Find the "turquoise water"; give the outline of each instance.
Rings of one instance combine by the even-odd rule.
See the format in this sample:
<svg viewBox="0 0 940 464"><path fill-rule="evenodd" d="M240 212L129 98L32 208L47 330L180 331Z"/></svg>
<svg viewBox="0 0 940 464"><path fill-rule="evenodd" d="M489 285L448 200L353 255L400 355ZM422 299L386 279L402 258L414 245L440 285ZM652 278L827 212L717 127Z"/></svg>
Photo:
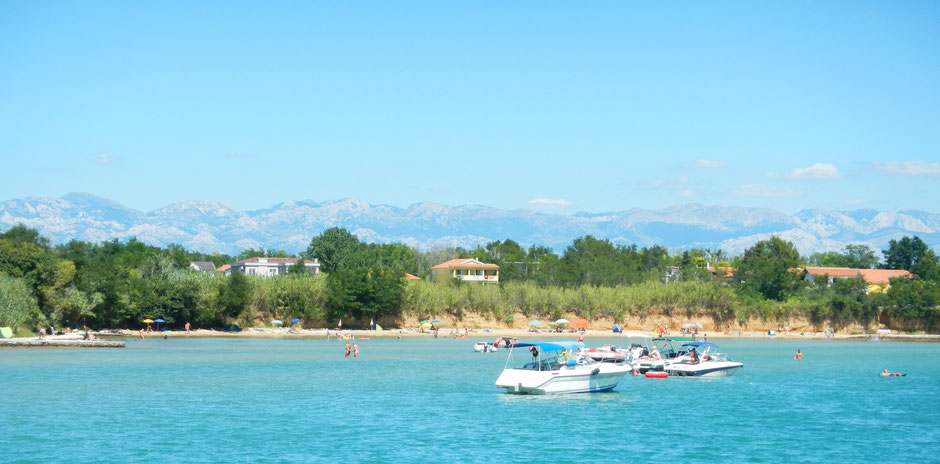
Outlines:
<svg viewBox="0 0 940 464"><path fill-rule="evenodd" d="M0 349L0 461L25 462L451 462L726 462L940 462L940 344L928 343L786 340L716 340L723 350L746 365L736 376L716 379L651 379L626 377L613 393L543 397L506 395L492 385L505 363L507 351L485 354L472 352L473 340L379 339L360 341L361 358L345 359L341 341L172 338L127 341L127 349ZM885 368L908 373L908 377L882 378L877 373ZM801 362L791 358L798 347L806 354ZM617 339L588 339L589 347Z"/></svg>

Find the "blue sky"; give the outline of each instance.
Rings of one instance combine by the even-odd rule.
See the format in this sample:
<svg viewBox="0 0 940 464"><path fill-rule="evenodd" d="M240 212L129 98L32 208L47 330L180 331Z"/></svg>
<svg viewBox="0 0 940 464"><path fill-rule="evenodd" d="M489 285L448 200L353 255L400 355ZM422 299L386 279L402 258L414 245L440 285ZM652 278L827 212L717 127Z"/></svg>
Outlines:
<svg viewBox="0 0 940 464"><path fill-rule="evenodd" d="M352 198L400 206L425 201L566 212L658 208L688 202L777 208L789 214L805 208L917 210L935 211L940 192L940 12L940 2L672 2L668 6L606 1L581 5L557 2L77 2L6 2L0 5L0 155L6 176L0 186L0 200L86 191L144 211L182 200L221 200L240 210L264 208L285 200Z"/></svg>

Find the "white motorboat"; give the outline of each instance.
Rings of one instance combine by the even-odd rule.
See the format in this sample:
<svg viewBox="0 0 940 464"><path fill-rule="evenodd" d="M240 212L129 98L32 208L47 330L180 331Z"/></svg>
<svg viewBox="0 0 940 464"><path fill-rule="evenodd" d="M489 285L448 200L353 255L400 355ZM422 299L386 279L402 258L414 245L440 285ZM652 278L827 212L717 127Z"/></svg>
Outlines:
<svg viewBox="0 0 940 464"><path fill-rule="evenodd" d="M738 369L743 368L743 363L731 361L725 354L717 352L718 345L704 342L693 342L682 345L684 349L674 358L665 363L664 370L672 376L716 377L733 375Z"/></svg>
<svg viewBox="0 0 940 464"><path fill-rule="evenodd" d="M591 349L586 349L581 351L582 355L587 356L599 362L616 363L621 363L625 361L627 357L626 351L621 351L609 343L602 346Z"/></svg>
<svg viewBox="0 0 940 464"><path fill-rule="evenodd" d="M542 343L517 343L510 346L510 353L505 367L495 383L497 387L505 389L507 393L528 394L549 394L603 392L612 390L631 369L628 364L600 363L587 356L582 356L577 353L585 346L578 342L544 342ZM514 352L518 359L516 364L513 356Z"/></svg>
<svg viewBox="0 0 940 464"><path fill-rule="evenodd" d="M473 346L474 352L494 352L499 349L492 343L482 342L476 342Z"/></svg>

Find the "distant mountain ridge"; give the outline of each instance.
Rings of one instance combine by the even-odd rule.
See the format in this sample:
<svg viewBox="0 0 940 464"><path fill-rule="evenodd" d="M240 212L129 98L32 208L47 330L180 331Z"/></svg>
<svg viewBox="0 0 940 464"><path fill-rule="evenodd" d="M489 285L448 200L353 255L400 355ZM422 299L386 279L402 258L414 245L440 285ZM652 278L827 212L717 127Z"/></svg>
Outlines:
<svg viewBox="0 0 940 464"><path fill-rule="evenodd" d="M866 243L879 250L885 248L890 240L917 234L934 249L940 248L940 214L918 211L879 211L867 209L850 211L803 210L791 216L772 209L682 204L658 210L637 209L603 213L550 214L524 210L508 210L476 205L449 206L424 202L402 208L385 205L373 205L353 199L324 202L290 200L259 211L238 211L221 202L199 201L178 202L146 213L126 207L117 202L85 193L70 193L60 198L30 197L0 202L0 231L21 223L37 229L56 244L75 239L94 242L135 237L145 243L162 246L175 242L195 251L234 254L249 248L283 249L291 253L305 250L312 237L331 227L345 227L364 241L375 243L402 243L421 249L452 246L473 247L495 240L512 239L524 245L545 245L560 253L575 238L590 234L620 244L663 245L673 250L697 247L719 248L732 255L740 254L755 242L775 235L792 242L804 256L819 251L837 251L852 243Z"/></svg>

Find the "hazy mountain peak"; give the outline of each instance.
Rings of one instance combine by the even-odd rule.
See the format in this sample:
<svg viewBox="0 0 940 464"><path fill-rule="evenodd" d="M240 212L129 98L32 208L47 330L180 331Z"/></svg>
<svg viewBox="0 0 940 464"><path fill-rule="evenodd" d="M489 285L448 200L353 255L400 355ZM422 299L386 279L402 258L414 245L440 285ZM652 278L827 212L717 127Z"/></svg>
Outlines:
<svg viewBox="0 0 940 464"><path fill-rule="evenodd" d="M918 235L935 248L940 242L940 215L921 211L829 211L809 208L791 216L772 209L687 203L656 210L635 207L620 212L560 214L519 209L505 210L483 205L450 206L432 202L415 203L405 208L386 205L373 205L351 197L333 201L288 200L266 209L245 212L236 210L221 201L185 201L174 203L145 214L92 194L77 192L58 198L30 198L0 202L0 231L21 222L34 227L57 244L73 239L92 241L135 238L161 247L174 242L199 251L235 254L247 248L283 249L291 253L303 250L311 238L329 227L343 227L357 234L362 241L383 243L396 242L424 249L451 246L471 248L495 240L512 239L522 244L539 244L561 251L575 238L590 234L598 238L607 238L619 244L664 245L672 249L698 247L720 248L733 255L741 252L755 242L775 235L793 241L802 254L841 249L848 243L866 243L879 250L887 246L888 241L906 235Z"/></svg>

